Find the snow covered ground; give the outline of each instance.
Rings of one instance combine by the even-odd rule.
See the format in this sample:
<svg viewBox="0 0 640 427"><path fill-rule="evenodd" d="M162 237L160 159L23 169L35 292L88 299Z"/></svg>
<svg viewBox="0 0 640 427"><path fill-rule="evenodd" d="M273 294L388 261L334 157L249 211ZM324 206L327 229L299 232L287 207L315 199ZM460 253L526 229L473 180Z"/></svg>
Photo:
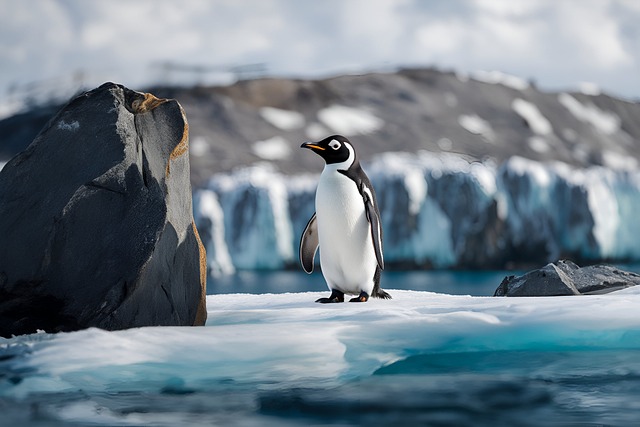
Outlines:
<svg viewBox="0 0 640 427"><path fill-rule="evenodd" d="M564 420L584 420L581 410L588 411L589 420L629 421L636 411L625 402L617 402L613 416L597 399L625 393L637 403L640 373L640 319L636 313L640 302L640 288L632 288L607 295L597 296L537 298L509 298L456 296L424 292L391 290L392 301L371 300L365 304L319 305L313 301L326 293L238 294L208 296L207 327L152 327L110 332L95 329L51 335L43 333L0 340L0 405L14 420L24 422L34 402L40 402L40 413L62 422L128 425L223 422L231 413L236 425L285 425L300 416L328 420L323 408L334 405L336 418L359 424L376 411L367 406L368 401L395 420L427 414L435 400L463 426L471 404L476 422L502 412L516 416L521 409L562 416ZM340 405L365 405L355 415ZM506 399L507 407L491 406L495 398ZM608 387L607 393L590 391L584 388ZM519 400L519 406L509 407L509 400ZM405 413L408 404L413 412Z"/></svg>

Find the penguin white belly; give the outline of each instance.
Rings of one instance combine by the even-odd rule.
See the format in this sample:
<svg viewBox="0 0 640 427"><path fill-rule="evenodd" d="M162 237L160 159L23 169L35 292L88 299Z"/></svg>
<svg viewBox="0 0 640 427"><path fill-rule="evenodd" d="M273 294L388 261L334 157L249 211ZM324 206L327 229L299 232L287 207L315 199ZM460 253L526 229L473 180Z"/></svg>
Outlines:
<svg viewBox="0 0 640 427"><path fill-rule="evenodd" d="M320 178L316 194L316 209L320 254L320 262L323 274L329 288L339 290L347 294L358 295L362 290L371 296L374 286L374 276L377 264L370 231L370 225L366 217L363 200L354 181L334 170L326 168Z"/></svg>

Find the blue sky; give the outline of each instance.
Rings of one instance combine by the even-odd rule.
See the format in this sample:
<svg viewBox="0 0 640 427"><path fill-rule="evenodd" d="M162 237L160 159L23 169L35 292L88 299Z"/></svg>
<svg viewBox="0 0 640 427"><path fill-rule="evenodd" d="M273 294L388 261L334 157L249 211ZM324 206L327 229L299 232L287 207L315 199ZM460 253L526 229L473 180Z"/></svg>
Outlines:
<svg viewBox="0 0 640 427"><path fill-rule="evenodd" d="M194 74L164 70L157 64L166 62L222 68L240 64L265 63L270 75L316 77L340 73L390 69L408 65L431 66L468 73L480 70L496 70L534 80L544 89L575 89L581 81L594 83L607 92L630 98L640 98L640 0L349 0L302 1L290 0L94 0L0 0L0 96L7 96L10 88L24 88L33 82L63 88L73 81L92 87L110 79L138 90L154 82L190 82ZM230 73L210 72L197 77L202 84L229 81Z"/></svg>

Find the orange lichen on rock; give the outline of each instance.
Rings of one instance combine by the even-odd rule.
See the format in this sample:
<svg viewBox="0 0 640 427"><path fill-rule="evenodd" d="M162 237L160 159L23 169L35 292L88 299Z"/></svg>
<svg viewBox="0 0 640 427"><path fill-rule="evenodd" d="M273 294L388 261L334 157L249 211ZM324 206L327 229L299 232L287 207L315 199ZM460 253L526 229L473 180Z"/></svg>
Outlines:
<svg viewBox="0 0 640 427"><path fill-rule="evenodd" d="M182 137L179 143L175 147L171 153L166 167L166 176L170 175L170 167L171 161L179 157L188 152L189 146L189 127L184 110L180 107L182 115L184 122L184 128Z"/></svg>
<svg viewBox="0 0 640 427"><path fill-rule="evenodd" d="M146 92L143 99L137 99L132 102L131 107L133 111L137 114L141 114L145 113L154 109L158 106L168 101L167 99L158 98L152 94Z"/></svg>
<svg viewBox="0 0 640 427"><path fill-rule="evenodd" d="M199 252L200 276L201 292L201 299L196 313L196 317L194 322L194 326L201 326L205 324L207 316L206 305L206 293L207 271L207 264L206 251L199 235L195 222L192 222L192 227L198 244Z"/></svg>

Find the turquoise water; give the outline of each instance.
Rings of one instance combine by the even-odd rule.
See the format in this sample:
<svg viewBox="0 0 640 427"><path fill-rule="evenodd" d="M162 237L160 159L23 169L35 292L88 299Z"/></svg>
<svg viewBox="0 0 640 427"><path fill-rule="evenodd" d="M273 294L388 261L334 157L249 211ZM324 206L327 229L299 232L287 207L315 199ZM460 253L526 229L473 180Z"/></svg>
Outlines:
<svg viewBox="0 0 640 427"><path fill-rule="evenodd" d="M425 291L456 295L491 296L506 275L518 275L523 271L467 271L433 270L430 271L386 271L382 273L381 283L382 289L396 289ZM233 275L210 279L207 288L207 294L250 293L254 294L267 293L326 291L327 287L321 272L317 271L309 275L301 271L242 271Z"/></svg>
<svg viewBox="0 0 640 427"><path fill-rule="evenodd" d="M293 272L247 272L211 281L208 291L213 302L228 298L210 313L211 324L204 328L152 328L119 332L87 331L60 336L43 334L0 341L0 426L174 425L213 426L362 426L542 426L640 426L640 329L637 322L620 322L634 310L635 294L613 300L578 297L536 299L536 306L491 298L444 297L423 296L427 309L414 312L422 319L411 318L413 312L396 310L409 302L396 291L393 311L389 303L363 306L320 307L305 296L282 295L261 307L264 296L238 297L243 313L236 313L235 296L221 294L326 291L322 275ZM515 272L385 272L382 285L388 289L410 289L458 295L490 296L504 276ZM328 357L316 357L310 369L324 373L315 379L300 378L299 355L327 352ZM331 373L337 354L354 363L344 372ZM600 311L595 303L586 312L580 301L614 301L595 317L590 310ZM344 342L328 341L327 327L339 332ZM375 362L390 350L397 352L391 363ZM384 319L396 321L393 327L376 321L379 309ZM167 353L162 362L149 362L156 353ZM376 365L376 369L357 369L360 362ZM622 313L608 325L599 325L616 313ZM538 312L554 318L548 323L539 319ZM371 330L358 330L369 321L374 322Z"/></svg>

